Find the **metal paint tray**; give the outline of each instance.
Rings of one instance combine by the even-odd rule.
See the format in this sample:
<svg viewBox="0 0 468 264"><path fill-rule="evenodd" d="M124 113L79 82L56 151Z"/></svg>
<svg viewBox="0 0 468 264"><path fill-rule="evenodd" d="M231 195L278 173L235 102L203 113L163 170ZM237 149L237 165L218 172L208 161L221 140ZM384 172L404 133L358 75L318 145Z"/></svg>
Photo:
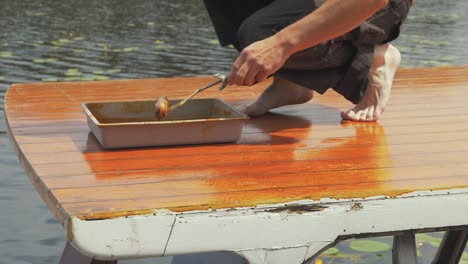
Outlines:
<svg viewBox="0 0 468 264"><path fill-rule="evenodd" d="M180 108L170 112L164 120L158 121L155 116L154 107L155 101L96 102L81 104L86 114L89 128L105 149L159 146L215 143L234 142L239 141L244 121L249 118L220 99L191 99ZM169 100L170 105L175 104L181 100Z"/></svg>

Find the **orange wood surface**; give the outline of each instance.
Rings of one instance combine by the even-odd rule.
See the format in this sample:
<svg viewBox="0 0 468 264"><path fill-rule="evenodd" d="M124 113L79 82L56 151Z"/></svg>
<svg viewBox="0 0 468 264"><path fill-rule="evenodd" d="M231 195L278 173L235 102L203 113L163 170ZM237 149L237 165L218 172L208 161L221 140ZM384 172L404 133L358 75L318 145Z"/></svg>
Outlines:
<svg viewBox="0 0 468 264"><path fill-rule="evenodd" d="M213 77L169 78L94 82L17 84L8 89L5 101L5 114L11 138L16 148L18 156L35 187L60 222L64 223L68 217L75 216L84 219L98 219L146 213L156 209L180 211L226 208L282 203L305 199L338 198L362 198L379 195L393 196L414 191L461 188L468 187L468 67L443 67L445 68L402 69L397 73L391 100L380 122L366 123L341 122L340 112L353 105L332 91L316 96L310 103L280 108L262 117L252 118L244 125L241 139L238 143L225 144L110 150L103 150L88 128L80 103L98 101L148 100L164 94L171 99L182 98L198 88L213 81ZM206 90L196 97L219 97L233 105L243 104L255 98L268 83L251 87L229 87L220 93L215 88Z"/></svg>

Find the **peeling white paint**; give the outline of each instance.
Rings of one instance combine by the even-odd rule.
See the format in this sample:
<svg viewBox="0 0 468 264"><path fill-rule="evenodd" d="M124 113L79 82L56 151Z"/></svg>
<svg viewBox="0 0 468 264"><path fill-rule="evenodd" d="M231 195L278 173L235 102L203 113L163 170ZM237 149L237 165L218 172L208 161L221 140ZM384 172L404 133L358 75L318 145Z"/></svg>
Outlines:
<svg viewBox="0 0 468 264"><path fill-rule="evenodd" d="M376 197L343 200L325 199L318 201L301 200L285 204L263 205L253 208L233 208L224 210L196 211L180 213L160 211L156 214L101 220L89 221L73 218L71 227L73 234L72 244L83 254L100 259L121 259L220 251L230 251L240 254L253 264L301 263L332 243L340 236L352 236L362 234L372 234L397 232L407 230L423 230L429 228L444 228L468 225L468 189L464 189L420 192L402 195L396 198L384 197Z"/></svg>
<svg viewBox="0 0 468 264"><path fill-rule="evenodd" d="M176 214L172 213L173 214L134 216L103 220L97 220L89 221L76 218L72 218L71 230L73 239L71 242L76 249L87 256L103 260L107 260L136 258L150 256L162 256L166 247L170 232L173 226Z"/></svg>

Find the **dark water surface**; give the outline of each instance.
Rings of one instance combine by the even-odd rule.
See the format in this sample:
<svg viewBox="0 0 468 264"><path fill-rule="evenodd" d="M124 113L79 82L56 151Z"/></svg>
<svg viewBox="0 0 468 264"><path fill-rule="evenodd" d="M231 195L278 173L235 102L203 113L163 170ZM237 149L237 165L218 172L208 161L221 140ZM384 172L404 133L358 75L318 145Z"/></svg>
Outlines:
<svg viewBox="0 0 468 264"><path fill-rule="evenodd" d="M15 155L5 132L4 115L4 93L10 84L15 83L46 81L70 81L208 75L219 72L227 72L236 52L232 49L219 47L212 27L201 1L185 0L132 1L116 0L91 1L51 0L0 0L0 213L0 264L57 263L65 242L64 231L51 214L30 183ZM468 0L419 0L413 9L401 36L394 44L403 52L403 66L423 67L466 64L468 53L466 49L468 38ZM342 254L331 258L322 257L323 263L391 263L389 250L378 253L365 253L350 249L351 240L337 245ZM431 237L420 237L420 263L429 263L441 234L430 234ZM196 256L181 257L176 263L238 263L238 259L231 257L222 262L219 255L213 255L200 262ZM118 263L170 263L171 258L124 261ZM391 245L391 238L379 238L373 240ZM468 258L465 253L464 264L468 263Z"/></svg>

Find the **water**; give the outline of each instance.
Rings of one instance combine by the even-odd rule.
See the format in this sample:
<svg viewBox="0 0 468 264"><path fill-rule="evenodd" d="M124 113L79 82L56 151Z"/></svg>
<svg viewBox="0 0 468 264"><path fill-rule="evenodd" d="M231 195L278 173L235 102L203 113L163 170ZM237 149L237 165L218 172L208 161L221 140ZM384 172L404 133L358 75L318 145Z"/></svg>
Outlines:
<svg viewBox="0 0 468 264"><path fill-rule="evenodd" d="M61 1L45 0L40 1L26 0L0 0L0 210L0 264L57 263L65 242L63 229L55 220L32 186L17 159L5 132L3 117L3 106L4 93L10 84L28 82L121 79L205 75L227 71L237 53L232 49L219 47L210 21L200 1L187 0L129 1L122 0L80 1L65 0ZM465 14L468 9L468 2L464 0L419 0L413 10L400 39L394 43L403 53L403 65L420 67L464 64L468 58L468 53L464 52L468 38L467 32L468 18ZM391 263L390 250L383 253L363 253L350 249L350 240L336 246L340 251L350 256L337 255L333 258L322 257L323 263ZM215 254L182 257L173 262L177 263L239 263L238 258ZM436 249L427 237L420 242L420 263L429 263ZM171 258L122 261L118 263L152 263L161 264L170 263ZM391 245L391 238L373 239ZM434 238L440 238L442 234L430 234Z"/></svg>

